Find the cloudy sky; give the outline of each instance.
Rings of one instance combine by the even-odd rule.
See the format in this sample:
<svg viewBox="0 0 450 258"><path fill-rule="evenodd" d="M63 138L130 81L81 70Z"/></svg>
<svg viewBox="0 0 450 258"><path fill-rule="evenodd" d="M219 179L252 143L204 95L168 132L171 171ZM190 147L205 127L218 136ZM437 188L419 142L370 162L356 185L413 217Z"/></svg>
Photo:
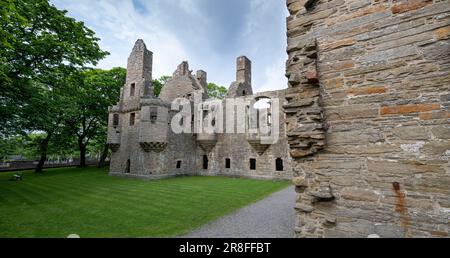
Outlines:
<svg viewBox="0 0 450 258"><path fill-rule="evenodd" d="M179 63L185 60L189 61L190 69L195 71L201 69L208 72L208 81L227 87L235 80L235 60L237 56L246 55L253 61L253 88L257 92L287 88L287 82L284 76L284 65L287 58L286 53L285 19L288 15L285 5L285 1L277 0L92 0L50 0L60 9L66 9L72 17L85 22L87 26L94 30L101 39L101 47L112 54L98 65L106 69L118 66L126 67L127 58L136 40L142 37L149 49L154 52L154 78L164 75L171 75Z"/></svg>

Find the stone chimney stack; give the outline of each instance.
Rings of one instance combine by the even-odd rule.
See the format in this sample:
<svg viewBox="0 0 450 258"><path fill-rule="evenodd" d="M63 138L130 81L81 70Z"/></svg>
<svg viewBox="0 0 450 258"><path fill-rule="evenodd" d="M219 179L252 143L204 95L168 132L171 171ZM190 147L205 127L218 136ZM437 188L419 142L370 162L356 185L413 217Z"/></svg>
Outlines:
<svg viewBox="0 0 450 258"><path fill-rule="evenodd" d="M153 96L152 89L152 75L153 53L147 49L143 39L137 40L131 53L128 59L126 84L124 90L125 95L123 96L126 100L133 99L137 101L139 97L148 96Z"/></svg>
<svg viewBox="0 0 450 258"><path fill-rule="evenodd" d="M180 65L178 65L177 69L174 73L173 76L186 76L192 73L191 72L189 69L189 65L187 61L183 61Z"/></svg>
<svg viewBox="0 0 450 258"><path fill-rule="evenodd" d="M251 62L246 56L242 56L237 58L237 77L236 81L239 83L247 83L250 87L251 85L251 75L252 77L251 70Z"/></svg>
<svg viewBox="0 0 450 258"><path fill-rule="evenodd" d="M205 89L207 88L207 73L205 71L201 70L200 70L198 71L197 72L196 77L202 87Z"/></svg>

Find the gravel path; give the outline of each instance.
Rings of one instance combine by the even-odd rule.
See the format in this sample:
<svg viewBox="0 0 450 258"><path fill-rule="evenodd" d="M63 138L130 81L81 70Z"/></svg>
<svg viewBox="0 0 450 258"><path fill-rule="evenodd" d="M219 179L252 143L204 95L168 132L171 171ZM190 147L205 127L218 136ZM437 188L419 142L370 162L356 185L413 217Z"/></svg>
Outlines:
<svg viewBox="0 0 450 258"><path fill-rule="evenodd" d="M193 238L294 238L293 228L294 229L295 214L294 210L295 202L295 192L294 187L290 187L267 197L267 198L249 206L243 208L231 214L221 218L198 229L193 231L184 237Z"/></svg>

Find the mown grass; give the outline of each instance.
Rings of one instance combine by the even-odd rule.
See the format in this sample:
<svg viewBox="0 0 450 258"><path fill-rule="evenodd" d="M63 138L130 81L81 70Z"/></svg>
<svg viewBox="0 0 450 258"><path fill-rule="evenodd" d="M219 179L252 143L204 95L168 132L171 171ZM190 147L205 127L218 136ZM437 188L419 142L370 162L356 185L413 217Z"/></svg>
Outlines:
<svg viewBox="0 0 450 258"><path fill-rule="evenodd" d="M42 175L37 175L32 172L25 172L24 181L20 182L8 181L14 173L0 173L0 237L66 237L71 234L77 234L83 237L162 237L180 236L208 222L265 197L288 186L289 182L278 182L218 177L184 177L155 181L145 181L111 177L107 175L107 171L94 168L78 169L74 168L50 169Z"/></svg>

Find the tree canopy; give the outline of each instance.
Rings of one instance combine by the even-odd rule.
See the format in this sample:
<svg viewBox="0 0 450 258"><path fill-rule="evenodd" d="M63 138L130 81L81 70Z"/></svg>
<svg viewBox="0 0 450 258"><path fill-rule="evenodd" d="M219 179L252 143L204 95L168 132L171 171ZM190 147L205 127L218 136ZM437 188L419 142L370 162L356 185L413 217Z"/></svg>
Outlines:
<svg viewBox="0 0 450 258"><path fill-rule="evenodd" d="M42 94L45 86L49 92L55 87L63 85L66 76L83 68L90 65L96 65L98 61L105 57L108 53L101 50L98 44L99 39L95 37L95 33L80 22L66 16L66 11L59 10L46 0L1 0L0 37L0 47L0 79L1 93L0 104L1 108L0 115L0 127L2 131L22 129L16 127L16 120L21 117L17 114L23 106L29 105L33 97Z"/></svg>
<svg viewBox="0 0 450 258"><path fill-rule="evenodd" d="M97 140L102 146L106 145L106 130L108 118L108 107L115 105L119 99L121 87L125 84L126 76L126 69L122 68L116 68L109 70L94 69L85 71L78 75L75 75L72 80L73 85L69 89L67 93L68 101L72 107L69 112L65 114L65 121L66 125L72 134L76 137L78 146L80 153L80 166L85 166L87 146L93 140ZM103 141L99 140L103 138Z"/></svg>
<svg viewBox="0 0 450 258"><path fill-rule="evenodd" d="M163 87L167 81L171 79L171 76L162 76L158 79L156 79L152 81L154 91L154 95L155 97L159 97L160 94Z"/></svg>
<svg viewBox="0 0 450 258"><path fill-rule="evenodd" d="M89 66L95 66L99 60L103 59L108 53L100 49L98 44L99 38L95 37L95 33L80 22L66 15L66 11L59 10L47 0L0 0L0 33L1 37L0 42L0 84L1 88L0 107L0 132L4 137L8 134L28 134L34 131L40 132L39 142L41 157L37 171L42 170L42 166L46 159L50 141L55 135L65 135L67 115L75 113L71 95L66 93L75 90L71 79Z"/></svg>
<svg viewBox="0 0 450 258"><path fill-rule="evenodd" d="M80 166L85 165L86 155L89 150L102 154L103 161L108 153L106 146L106 139L108 116L108 107L116 104L119 99L121 87L125 84L126 72L125 68L116 68L109 70L93 69L99 61L110 54L100 48L99 41L94 32L83 23L67 16L67 11L59 10L47 0L0 0L0 146L2 150L0 154L2 158L12 154L21 154L34 159L36 155L40 156L36 172L41 172L48 155L80 155ZM208 86L209 97L224 99L227 89L210 82ZM171 77L163 76L153 81L154 95L158 97L164 85Z"/></svg>
<svg viewBox="0 0 450 258"><path fill-rule="evenodd" d="M219 99L223 99L225 98L227 94L227 90L225 87L217 85L218 84L213 83L209 83L208 86L208 94L210 98Z"/></svg>

